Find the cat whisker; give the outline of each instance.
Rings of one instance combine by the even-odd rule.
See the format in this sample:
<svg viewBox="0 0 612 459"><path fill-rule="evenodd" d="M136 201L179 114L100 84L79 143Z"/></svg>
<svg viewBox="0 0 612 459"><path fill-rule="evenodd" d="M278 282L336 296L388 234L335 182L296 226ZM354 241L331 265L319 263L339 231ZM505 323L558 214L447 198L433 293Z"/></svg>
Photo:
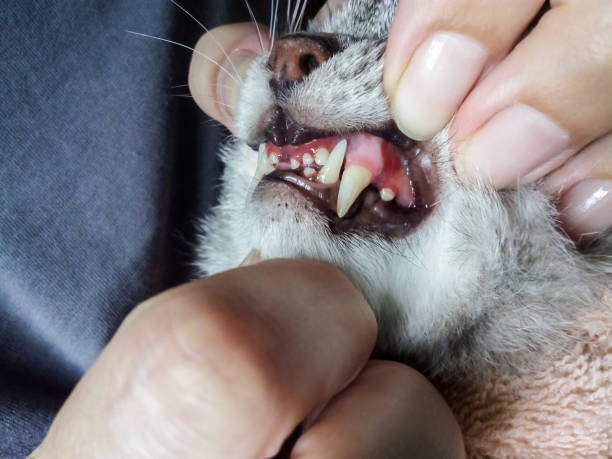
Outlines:
<svg viewBox="0 0 612 459"><path fill-rule="evenodd" d="M259 26L248 0L244 0L245 3L250 16L255 26L257 31L261 49L262 53L265 51L264 48L263 41L261 33Z"/></svg>
<svg viewBox="0 0 612 459"><path fill-rule="evenodd" d="M281 0L272 0L273 7L272 16L272 42L270 48L271 50L274 46L277 31L278 15L279 1Z"/></svg>
<svg viewBox="0 0 612 459"><path fill-rule="evenodd" d="M220 105L233 109L233 107L229 104L220 101L214 97L209 94L202 94L198 97L204 97L211 100L212 101L219 105ZM189 94L168 94L168 96L173 97L175 97L194 98L193 95Z"/></svg>
<svg viewBox="0 0 612 459"><path fill-rule="evenodd" d="M169 0L173 4L186 14L198 24L206 33L210 35L210 36L213 41L222 52L232 67L238 79L242 82L242 78L241 78L239 73L233 62L224 48L210 31L207 27L206 27L194 16L182 6L174 0Z"/></svg>
<svg viewBox="0 0 612 459"><path fill-rule="evenodd" d="M302 27L302 23L304 18L305 11L308 1L309 0L304 0L304 2L297 21L295 25L295 31Z"/></svg>
<svg viewBox="0 0 612 459"><path fill-rule="evenodd" d="M189 85L187 82L186 84L176 85L170 87L170 89L174 89L181 88L189 86Z"/></svg>
<svg viewBox="0 0 612 459"><path fill-rule="evenodd" d="M132 34L144 37L158 40L178 46L182 47L189 50L193 52L197 55L202 57L213 64L217 66L222 71L227 74L230 78L236 82L238 82L235 76L213 59L207 55L195 49L184 44L167 39L146 34L134 31L126 30L126 32Z"/></svg>
<svg viewBox="0 0 612 459"><path fill-rule="evenodd" d="M294 33L297 31L298 25L299 16L301 9L305 6L306 2L307 1L300 0L296 3L292 18L291 25L291 32Z"/></svg>
<svg viewBox="0 0 612 459"><path fill-rule="evenodd" d="M293 8L293 14L291 14L291 20L287 19L287 23L289 26L289 33L294 33L295 31L295 21L297 18L297 14L300 9L300 6L302 2L302 0L297 0L294 5ZM291 11L292 10L288 9L287 10L287 16L288 18Z"/></svg>
<svg viewBox="0 0 612 459"><path fill-rule="evenodd" d="M274 11L274 0L271 0L270 13L270 17L269 26L271 33L271 40L269 48L269 50L271 50L273 45L274 40L273 21L274 15L273 17Z"/></svg>
<svg viewBox="0 0 612 459"><path fill-rule="evenodd" d="M287 25L291 24L290 19L290 14L292 6L292 0L288 0L287 2L286 13L286 18L285 18ZM289 27L289 32L291 32L291 30ZM298 0L297 0L298 2L300 1Z"/></svg>

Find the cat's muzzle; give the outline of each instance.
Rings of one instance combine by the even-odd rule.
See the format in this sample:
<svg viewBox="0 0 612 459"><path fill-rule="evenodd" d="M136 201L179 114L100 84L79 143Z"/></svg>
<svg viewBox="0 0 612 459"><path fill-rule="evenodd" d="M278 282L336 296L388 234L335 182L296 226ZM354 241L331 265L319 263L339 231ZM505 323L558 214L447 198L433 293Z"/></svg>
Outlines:
<svg viewBox="0 0 612 459"><path fill-rule="evenodd" d="M328 219L332 232L374 232L390 237L403 237L415 230L433 211L437 197L438 178L426 146L408 139L394 127L383 131L367 133L352 133L341 136L324 136L297 144L266 142L259 144L257 175L261 180L259 186L264 188L269 181L282 182L308 197Z"/></svg>

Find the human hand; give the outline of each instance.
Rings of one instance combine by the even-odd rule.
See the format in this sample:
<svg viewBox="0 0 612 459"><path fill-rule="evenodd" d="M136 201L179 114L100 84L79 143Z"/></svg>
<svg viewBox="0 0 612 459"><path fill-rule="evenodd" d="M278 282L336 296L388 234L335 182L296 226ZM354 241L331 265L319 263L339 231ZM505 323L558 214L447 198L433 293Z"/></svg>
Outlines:
<svg viewBox="0 0 612 459"><path fill-rule="evenodd" d="M389 457L386 452L393 451L394 457L461 457L463 453L461 434L449 408L431 385L415 371L398 363L368 360L376 339L377 324L369 307L362 296L339 270L329 265L307 261L275 260L229 271L173 289L142 304L129 315L96 362L79 383L58 414L41 446L30 456L35 458L110 457L188 457L261 458L276 454L285 439L299 423L334 397L298 440L291 457Z"/></svg>
<svg viewBox="0 0 612 459"><path fill-rule="evenodd" d="M457 148L455 163L458 174L468 179L488 182L500 189L546 177L543 188L560 199L561 217L567 231L576 239L585 234L598 237L612 227L612 3L604 0L552 0L550 10L543 15L532 32L515 45L542 7L544 0L453 1L443 0L400 0L387 48L384 82L398 126L410 137L421 140L430 138L454 117L449 131Z"/></svg>
<svg viewBox="0 0 612 459"><path fill-rule="evenodd" d="M457 151L455 162L458 173L467 180L488 182L500 189L546 177L543 187L559 204L561 222L574 239L598 237L608 231L612 225L612 32L612 3L604 0L552 0L552 6L529 35L514 46L544 4L544 0L504 0L489 2L434 0L400 0L386 55L384 82L398 126L408 135L416 139L429 139L455 116L450 131ZM208 113L232 129L233 122L230 112L238 97L240 85L204 59L193 59L190 87L197 103ZM227 25L214 31L229 53L239 49L231 58L242 72L261 49L253 25ZM207 34L196 47L230 68L224 55ZM330 0L320 14L341 7L346 0ZM267 48L268 34L262 36Z"/></svg>

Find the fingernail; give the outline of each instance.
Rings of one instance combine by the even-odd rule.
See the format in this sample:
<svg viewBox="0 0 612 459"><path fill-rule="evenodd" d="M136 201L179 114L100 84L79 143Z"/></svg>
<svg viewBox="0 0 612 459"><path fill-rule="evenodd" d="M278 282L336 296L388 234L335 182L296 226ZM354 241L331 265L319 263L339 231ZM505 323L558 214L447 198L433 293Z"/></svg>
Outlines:
<svg viewBox="0 0 612 459"><path fill-rule="evenodd" d="M459 34L447 32L433 34L416 50L407 68L400 79L396 92L392 97L391 104L398 127L408 136L416 140L426 140L432 137L447 124L481 73L487 60L487 49L473 38Z"/></svg>
<svg viewBox="0 0 612 459"><path fill-rule="evenodd" d="M252 250L245 258L240 264L239 267L247 266L256 264L260 262L262 260L259 252L255 250Z"/></svg>
<svg viewBox="0 0 612 459"><path fill-rule="evenodd" d="M593 239L602 235L612 228L612 180L586 179L579 182L574 186L562 197L560 205L562 222L569 234L577 240L581 238Z"/></svg>
<svg viewBox="0 0 612 459"><path fill-rule="evenodd" d="M217 97L221 111L233 120L240 97L243 81L253 60L257 57L257 54L250 50L242 49L235 49L230 53L219 71L217 82Z"/></svg>
<svg viewBox="0 0 612 459"><path fill-rule="evenodd" d="M514 105L499 112L462 145L458 146L458 153L456 159L456 167L459 174L466 178L477 178L493 185L498 188L503 188L521 183L521 178L528 176L534 170L560 156L567 156L571 141L569 134L556 123L540 112L526 105Z"/></svg>

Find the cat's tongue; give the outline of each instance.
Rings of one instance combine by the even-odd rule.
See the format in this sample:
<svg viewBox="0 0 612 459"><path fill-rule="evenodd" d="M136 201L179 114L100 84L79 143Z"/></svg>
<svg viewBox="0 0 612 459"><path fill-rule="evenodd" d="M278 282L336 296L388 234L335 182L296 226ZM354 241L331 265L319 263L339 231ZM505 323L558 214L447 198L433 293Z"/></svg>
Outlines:
<svg viewBox="0 0 612 459"><path fill-rule="evenodd" d="M378 190L383 201L395 201L400 207L409 208L415 205L415 192L413 187L407 162L402 156L396 146L380 137L370 134L351 134L348 138L332 137L317 139L302 145L287 145L282 147L269 143L260 145L258 168L258 175L262 176L274 170L291 171L304 177L311 181L332 186L340 181L337 202L337 213L339 217L344 217L363 191L371 185Z"/></svg>

